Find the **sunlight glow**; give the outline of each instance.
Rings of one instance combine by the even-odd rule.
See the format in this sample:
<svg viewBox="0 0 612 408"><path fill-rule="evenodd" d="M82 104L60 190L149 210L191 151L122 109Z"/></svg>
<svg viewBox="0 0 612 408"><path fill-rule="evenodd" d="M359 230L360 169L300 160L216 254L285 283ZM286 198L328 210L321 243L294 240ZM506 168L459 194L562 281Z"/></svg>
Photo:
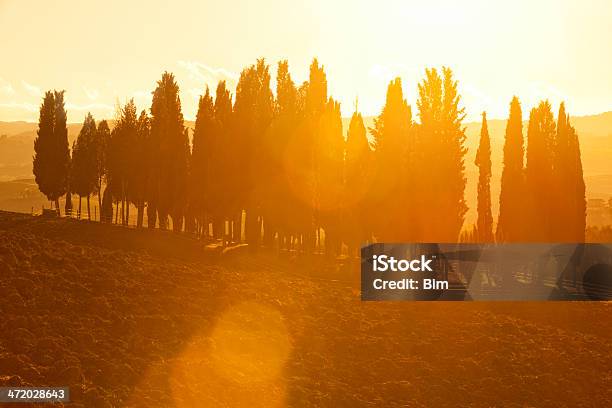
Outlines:
<svg viewBox="0 0 612 408"><path fill-rule="evenodd" d="M283 368L291 353L291 341L283 316L275 309L256 302L244 302L231 307L221 315L210 336L201 334L193 338L183 352L177 359L170 382L177 407L215 407L222 406L245 407L275 407L283 405L285 396L285 385L282 376ZM191 395L187 389L198 389L197 395Z"/></svg>
<svg viewBox="0 0 612 408"><path fill-rule="evenodd" d="M111 118L116 99L123 101L134 95L138 110L149 108L151 92L164 69L174 72L179 82L185 119L194 120L198 98L207 85L214 89L218 80L226 79L233 94L237 76L244 67L264 56L270 65L274 80L278 60L288 59L291 73L297 84L307 79L309 63L316 55L328 73L330 95L340 101L343 116L348 117L353 111L355 97L359 97L362 113L367 117L380 113L388 80L399 75L403 80L407 100L412 104L416 98L416 87L427 67L449 65L456 74L461 89L465 85L463 100L468 120L477 120L485 108L491 118L506 118L508 105L513 95L519 96L529 110L533 105L531 93L554 88L555 95L545 94L557 104L556 94L562 95L574 115L594 114L612 109L612 77L608 72L611 61L609 23L612 19L612 2L604 0L574 1L532 1L526 0L493 2L481 0L451 1L323 1L301 2L273 0L250 2L177 1L170 4L156 0L149 2L129 2L109 1L102 7L89 2L51 2L5 1L0 9L0 36L10 40L3 44L5 58L0 69L0 120L37 120L37 111L22 107L41 104L35 90L66 89L70 122L81 122L89 109L96 118ZM95 105L91 105L91 90L95 90Z"/></svg>

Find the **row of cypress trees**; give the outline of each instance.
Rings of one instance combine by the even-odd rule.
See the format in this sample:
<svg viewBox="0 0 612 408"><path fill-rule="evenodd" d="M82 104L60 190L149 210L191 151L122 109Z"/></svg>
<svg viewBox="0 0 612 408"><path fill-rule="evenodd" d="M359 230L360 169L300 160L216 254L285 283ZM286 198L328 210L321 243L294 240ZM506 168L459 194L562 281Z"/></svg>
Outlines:
<svg viewBox="0 0 612 408"><path fill-rule="evenodd" d="M584 242L586 225L586 206L585 191L579 139L562 102L560 105L556 124L550 103L544 100L530 111L527 133L527 148L525 153L521 107L518 98L514 97L510 105L510 114L506 129L504 152L504 165L502 173L500 199L500 210L495 239L500 242ZM492 223L488 220L483 223L484 232L480 236L492 233ZM479 198L479 229L481 224L480 203ZM486 132L486 121L483 120L483 132Z"/></svg>
<svg viewBox="0 0 612 408"><path fill-rule="evenodd" d="M355 110L344 138L339 102L328 96L326 72L316 59L311 63L309 80L297 86L291 77L287 61L278 62L275 96L271 89L269 66L262 59L242 71L233 96L224 81L219 82L213 96L208 87L200 99L191 140L183 118L178 86L172 73L164 73L157 84L149 112L138 112L132 99L118 110L112 132L104 119L97 126L92 116L88 114L70 155L68 147L63 92L47 92L41 106L38 136L35 142L34 172L41 191L58 206L59 197L71 191L81 197L98 196L102 220L128 223L130 206L137 209L137 226L144 227L145 211L148 228L169 228L233 242L247 241L252 247L276 245L308 251L324 247L328 254L339 254L344 243L351 251L371 240L403 242L457 242L467 209L464 194L466 182L464 161L466 152L463 122L465 115L451 69L427 69L418 89L417 119L406 101L399 77L389 83L385 104L368 137L362 116ZM512 100L506 133L499 222L494 236L490 194L491 150L485 114L476 161L480 171L478 189L478 221L471 239L481 242L539 240L584 240L584 191L578 139L562 104L557 125L546 101L532 111L528 133L527 166L523 166L524 153L520 104L516 98Z"/></svg>

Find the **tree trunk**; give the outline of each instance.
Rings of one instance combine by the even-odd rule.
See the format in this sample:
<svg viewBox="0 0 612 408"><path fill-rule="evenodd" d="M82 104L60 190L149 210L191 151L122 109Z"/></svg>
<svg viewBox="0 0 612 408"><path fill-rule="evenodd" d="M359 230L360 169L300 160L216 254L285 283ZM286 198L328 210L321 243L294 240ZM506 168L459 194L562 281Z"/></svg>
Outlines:
<svg viewBox="0 0 612 408"><path fill-rule="evenodd" d="M151 229L155 229L156 225L157 217L156 209L153 203L149 201L147 208L148 228Z"/></svg>
<svg viewBox="0 0 612 408"><path fill-rule="evenodd" d="M256 251L259 245L261 233L261 225L258 217L254 208L252 207L246 211L245 226L245 234L248 245L250 250Z"/></svg>
<svg viewBox="0 0 612 408"><path fill-rule="evenodd" d="M180 212L176 212L172 217L172 226L173 232L182 232L183 226L183 217L181 213Z"/></svg>
<svg viewBox="0 0 612 408"><path fill-rule="evenodd" d="M140 200L138 204L137 221L137 228L142 228L143 224L144 210L144 201L142 200Z"/></svg>
<svg viewBox="0 0 612 408"><path fill-rule="evenodd" d="M130 204L129 199L128 201L126 197L125 203L126 207L126 214L125 221L125 225L129 225L129 220Z"/></svg>
<svg viewBox="0 0 612 408"><path fill-rule="evenodd" d="M90 196L88 193L87 198L87 206L88 216L88 220L91 221L90 203Z"/></svg>
<svg viewBox="0 0 612 408"><path fill-rule="evenodd" d="M240 210L236 212L235 217L233 231L234 237L233 235L234 241L239 244L242 240L242 220L243 214L242 210Z"/></svg>
<svg viewBox="0 0 612 408"><path fill-rule="evenodd" d="M82 202L82 197L79 193L79 205L77 217L79 219L81 218Z"/></svg>
<svg viewBox="0 0 612 408"><path fill-rule="evenodd" d="M99 185L98 194L98 198L100 214L101 215L102 215L102 197L101 182ZM100 216L100 221L102 217Z"/></svg>
<svg viewBox="0 0 612 408"><path fill-rule="evenodd" d="M59 215L60 215L60 211L59 198L56 198L55 201L55 207L58 214Z"/></svg>
<svg viewBox="0 0 612 408"><path fill-rule="evenodd" d="M119 200L116 200L116 205L115 220L115 224L119 223L118 222L119 210Z"/></svg>
<svg viewBox="0 0 612 408"><path fill-rule="evenodd" d="M213 224L213 238L216 239L222 238L224 233L223 228L223 221L218 218L215 218Z"/></svg>
<svg viewBox="0 0 612 408"><path fill-rule="evenodd" d="M159 228L163 230L166 230L167 226L167 215L166 213L158 212L158 216Z"/></svg>

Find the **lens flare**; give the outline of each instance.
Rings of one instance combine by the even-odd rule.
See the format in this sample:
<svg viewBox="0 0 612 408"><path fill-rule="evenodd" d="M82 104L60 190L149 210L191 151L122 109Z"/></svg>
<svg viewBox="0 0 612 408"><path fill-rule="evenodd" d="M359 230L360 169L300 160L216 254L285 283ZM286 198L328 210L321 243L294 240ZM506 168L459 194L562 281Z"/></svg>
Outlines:
<svg viewBox="0 0 612 408"><path fill-rule="evenodd" d="M254 302L244 302L231 307L221 315L211 334L195 336L175 363L170 383L176 407L212 407L222 406L245 407L278 407L284 404L286 386L283 377L283 368L291 353L291 341L282 314L276 309Z"/></svg>

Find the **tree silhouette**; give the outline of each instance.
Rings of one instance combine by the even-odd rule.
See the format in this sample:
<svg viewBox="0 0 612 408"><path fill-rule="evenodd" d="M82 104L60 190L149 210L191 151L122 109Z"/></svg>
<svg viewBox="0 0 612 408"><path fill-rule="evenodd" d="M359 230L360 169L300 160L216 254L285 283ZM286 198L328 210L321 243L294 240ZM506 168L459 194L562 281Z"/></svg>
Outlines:
<svg viewBox="0 0 612 408"><path fill-rule="evenodd" d="M97 175L97 164L96 137L97 130L94 118L89 112L85 119L82 127L76 140L73 144L72 155L71 175L70 182L71 191L79 195L78 217L82 215L81 206L82 198L86 197L87 201L88 219L91 220L90 196L96 191Z"/></svg>
<svg viewBox="0 0 612 408"><path fill-rule="evenodd" d="M136 160L135 156L135 152L137 136L137 125L136 107L132 98L122 107L120 107L117 113L116 123L111 133L108 150L107 165L108 163L107 185L117 206L117 210L115 216L115 220L120 215L122 224L127 225L129 220L129 215L130 191L134 182L133 161Z"/></svg>
<svg viewBox="0 0 612 408"><path fill-rule="evenodd" d="M310 66L309 77L309 83L306 100L306 109L309 114L314 115L321 115L328 100L327 85L327 77L323 66L319 64L318 60L314 58Z"/></svg>
<svg viewBox="0 0 612 408"><path fill-rule="evenodd" d="M240 176L237 180L237 196L239 208L245 209L245 235L250 248L255 248L259 245L259 241L262 229L261 202L263 193L261 179L265 156L263 142L265 133L272 120L273 108L273 97L270 87L270 81L269 66L261 58L256 64L242 71L236 90L236 98L234 106L235 125L235 148L237 152L238 173Z"/></svg>
<svg viewBox="0 0 612 408"><path fill-rule="evenodd" d="M68 186L70 173L70 164L71 158L68 140L67 121L67 113L65 109L64 95L65 91L54 91L55 102L53 134L57 144L57 150L53 153L57 154L57 172L59 184L58 185L59 196L63 195L68 190ZM56 208L59 208L59 199L56 197Z"/></svg>
<svg viewBox="0 0 612 408"><path fill-rule="evenodd" d="M64 91L47 91L41 104L37 136L34 142L33 172L40 191L51 201L55 203L55 208L59 213L59 198L67 192L70 163L70 152L68 144L66 121L66 112L64 106Z"/></svg>
<svg viewBox="0 0 612 408"><path fill-rule="evenodd" d="M537 108L532 109L530 115L527 138L528 142L527 151L527 160L525 172L526 176L526 200L528 205L526 213L527 217L525 223L531 227L525 236L528 241L545 242L554 241L552 231L553 216L550 210L553 205L554 195L553 152L555 140L556 127L549 101L541 101Z"/></svg>
<svg viewBox="0 0 612 408"><path fill-rule="evenodd" d="M72 213L73 206L72 203L72 197L70 192L68 188L68 191L66 192L65 205L65 214L69 214Z"/></svg>
<svg viewBox="0 0 612 408"><path fill-rule="evenodd" d="M305 174L304 197L312 215L312 219L305 234L306 248L311 251L316 245L321 245L320 231L322 224L319 199L321 187L320 183L321 175L319 170L322 150L326 147L321 145L324 138L321 134L323 130L322 119L328 103L327 80L324 68L315 57L310 66L309 81L306 89L305 112L305 138L302 142L303 153L306 157Z"/></svg>
<svg viewBox="0 0 612 408"><path fill-rule="evenodd" d="M212 177L219 176L215 171L214 165L216 164L214 155L215 120L214 101L207 86L205 95L200 96L198 106L192 143L191 182L191 196L192 204L198 226L198 235L208 235L208 229L209 215L212 209L212 202L217 198L213 196L212 185L214 181Z"/></svg>
<svg viewBox="0 0 612 408"><path fill-rule="evenodd" d="M523 227L526 221L524 211L525 192L524 181L524 167L523 163L524 153L524 145L522 129L522 113L520 103L515 95L510 104L510 111L505 133L503 164L499 202L499 212L496 236L497 242L519 242L524 239Z"/></svg>
<svg viewBox="0 0 612 408"><path fill-rule="evenodd" d="M188 143L184 130L184 124L178 87L173 74L165 72L157 83L157 87L153 93L153 98L151 108L151 141L155 150L152 156L155 164L151 167L155 170L152 175L154 184L150 202L157 211L160 228L166 229L168 216L172 217L174 231L182 230L184 211L184 203L180 200L185 196L187 184L188 157L187 153Z"/></svg>
<svg viewBox="0 0 612 408"><path fill-rule="evenodd" d="M325 253L331 256L339 254L341 249L341 225L340 221L342 197L344 191L343 184L344 144L340 106L333 98L329 98L321 115L315 145L315 161L316 167L315 178L315 207L318 220L325 233Z"/></svg>
<svg viewBox="0 0 612 408"><path fill-rule="evenodd" d="M306 204L303 194L306 190L304 179L306 166L305 161L307 154L303 149L306 142L305 137L303 114L304 109L305 89L299 92L294 83L289 72L287 60L278 63L276 91L275 115L267 136L266 145L272 149L273 167L268 169L272 182L265 194L268 202L264 204L263 213L268 222L273 224L278 233L278 241L281 248L291 249L297 246L303 232L312 227L311 206Z"/></svg>
<svg viewBox="0 0 612 408"><path fill-rule="evenodd" d="M344 239L351 255L356 254L360 245L371 240L371 221L369 215L369 193L372 188L372 153L362 116L357 110L352 115L347 135L345 153L344 180L345 193L343 198L344 218Z"/></svg>
<svg viewBox="0 0 612 408"><path fill-rule="evenodd" d="M268 247L273 247L275 236L278 236L279 248L285 245L289 233L290 219L299 214L289 214L297 208L285 208L292 202L296 204L292 197L287 170L287 157L289 142L293 137L297 124L297 91L288 70L287 60L278 62L277 77L277 97L273 102L273 108L272 121L264 133L261 145L259 161L263 164L260 169L259 179L261 199L261 215L264 222L264 229L263 244Z"/></svg>
<svg viewBox="0 0 612 408"><path fill-rule="evenodd" d="M550 206L553 218L551 225L551 233L556 242L584 242L586 217L585 191L580 154L579 142L575 129L571 125L569 115L565 112L565 104L561 102L558 115L556 135L553 154L554 183L553 187L555 196Z"/></svg>
<svg viewBox="0 0 612 408"><path fill-rule="evenodd" d="M240 143L240 137L235 126L232 104L232 97L224 81L220 81L217 86L214 107L215 123L212 141L211 165L209 167L209 183L211 194L209 203L211 207L212 234L214 238L223 238L225 219L230 220L229 225L233 241L240 242L242 223L242 210L240 193L242 176L240 172L240 163L245 153Z"/></svg>
<svg viewBox="0 0 612 408"><path fill-rule="evenodd" d="M57 182L54 176L56 164L53 159L55 158L53 152L56 148L56 145L53 133L55 104L53 92L47 91L40 108L37 136L34 142L34 148L35 152L33 160L33 172L37 183L41 192L51 201L55 200L59 195L56 191Z"/></svg>
<svg viewBox="0 0 612 408"><path fill-rule="evenodd" d="M152 165L150 161L151 152L150 127L150 119L144 109L140 114L136 123L135 139L134 142L130 174L129 190L130 201L137 207L137 220L136 225L138 229L143 226L145 203L147 199L150 182L149 178Z"/></svg>
<svg viewBox="0 0 612 408"><path fill-rule="evenodd" d="M462 122L465 117L464 109L459 107L460 99L457 89L457 83L453 78L452 71L444 66L441 77L435 68L426 70L426 78L418 85L419 93L417 104L420 122L418 129L418 153L421 162L417 167L421 173L417 196L421 199L419 204L418 219L428 224L423 230L419 240L427 242L457 242L467 208L464 197L466 181L464 170L464 158L466 151L464 146L465 136Z"/></svg>
<svg viewBox="0 0 612 408"><path fill-rule="evenodd" d="M396 78L388 84L385 104L380 115L374 121L374 128L370 129L374 138L375 150L375 180L373 184L375 189L372 194L372 210L375 211L373 228L374 235L381 241L397 242L404 241L410 241L414 235L416 225L413 221L417 215L411 195L407 192L414 187L412 176L415 170L412 154L414 147L414 137L411 107L407 103L404 97L400 78Z"/></svg>
<svg viewBox="0 0 612 408"><path fill-rule="evenodd" d="M586 220L586 208L585 185L582 166L580 145L577 133L574 128L570 124L569 131L570 135L569 139L570 151L569 161L571 170L569 184L569 196L573 198L571 201L571 207L570 218L573 220L571 225L573 233L570 239L573 242L585 242ZM567 121L569 125L569 114Z"/></svg>
<svg viewBox="0 0 612 408"><path fill-rule="evenodd" d="M103 195L102 190L103 185L107 171L107 164L108 146L110 138L110 130L106 120L102 120L98 124L95 137L96 167L96 180L95 193L97 194L101 217L102 217L102 199Z"/></svg>
<svg viewBox="0 0 612 408"><path fill-rule="evenodd" d="M571 237L575 232L571 226L573 219L572 209L574 197L566 191L572 189L570 180L574 171L572 164L573 158L570 149L570 128L569 119L567 116L564 103L561 103L559 109L557 120L557 126L553 145L552 160L554 181L550 187L552 196L549 206L549 210L551 217L550 233L552 238L556 241L571 241Z"/></svg>
<svg viewBox="0 0 612 408"><path fill-rule="evenodd" d="M190 208L189 195L189 188L191 153L191 147L188 128L184 127L181 140L182 148L178 151L177 170L177 182L178 186L177 197L173 219L173 230L178 232L183 231L191 233L193 232L194 219L193 214Z"/></svg>
<svg viewBox="0 0 612 408"><path fill-rule="evenodd" d="M478 216L476 229L478 242L489 243L493 242L493 222L491 210L490 177L491 179L491 149L486 117L486 112L482 113L482 125L479 146L476 154L475 163L479 170L479 177L477 190L478 196L477 211L478 209Z"/></svg>
<svg viewBox="0 0 612 408"><path fill-rule="evenodd" d="M309 82L304 82L297 90L295 131L288 143L287 156L285 167L291 190L291 201L294 205L294 210L292 210L291 235L289 244L292 249L308 252L312 251L314 247L314 176L313 172L314 158L314 141L310 119L312 117L307 110L307 99L310 86Z"/></svg>

